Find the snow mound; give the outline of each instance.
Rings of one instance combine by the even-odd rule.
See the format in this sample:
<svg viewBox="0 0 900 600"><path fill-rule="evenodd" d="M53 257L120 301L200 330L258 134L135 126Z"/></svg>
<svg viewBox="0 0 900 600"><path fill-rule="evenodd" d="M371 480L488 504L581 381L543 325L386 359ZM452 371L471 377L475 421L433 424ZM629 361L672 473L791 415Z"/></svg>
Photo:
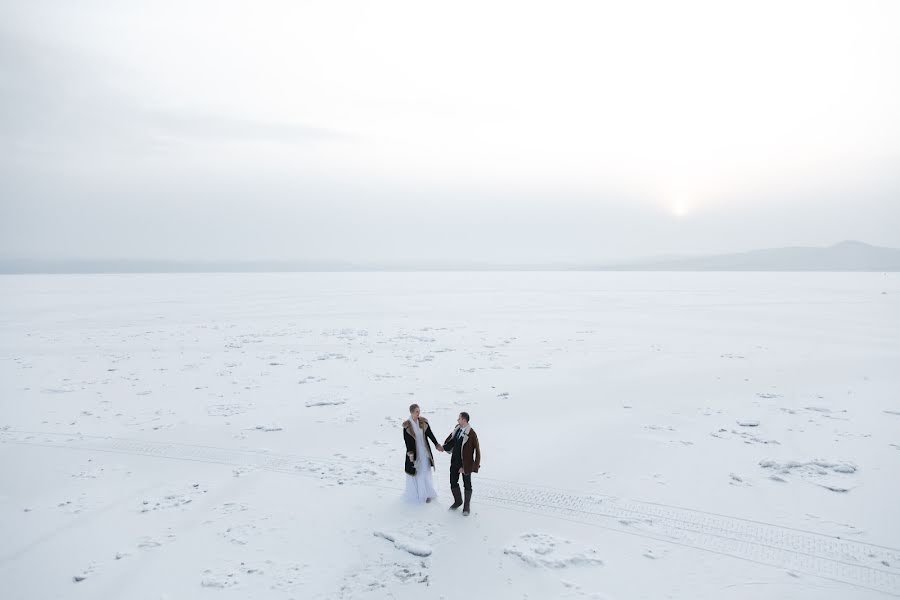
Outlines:
<svg viewBox="0 0 900 600"><path fill-rule="evenodd" d="M763 460L759 463L762 468L770 469L785 474L789 474L795 471L806 474L817 475L827 475L831 473L851 474L857 471L856 465L849 463L833 462L820 459L816 459L807 462L793 461L787 461L783 463L779 463L773 460Z"/></svg>
<svg viewBox="0 0 900 600"><path fill-rule="evenodd" d="M316 400L307 402L305 405L308 408L312 407L329 406L334 406L346 404L346 400L340 399L332 399L330 400Z"/></svg>
<svg viewBox="0 0 900 600"><path fill-rule="evenodd" d="M504 549L504 554L517 557L529 566L557 569L588 565L602 565L603 561L596 556L596 551L592 549L577 551L572 547L573 543L567 540L561 539L548 534L538 533L527 533L520 536L518 540Z"/></svg>
<svg viewBox="0 0 900 600"><path fill-rule="evenodd" d="M803 478L832 492L843 493L850 492L854 488L847 483L846 476L855 474L858 469L856 465L848 462L836 462L819 459L815 459L807 462L791 461L780 463L773 460L763 460L759 463L761 467L772 471L770 479L783 482L787 480L782 476L796 474Z"/></svg>
<svg viewBox="0 0 900 600"><path fill-rule="evenodd" d="M280 425L273 423L270 424L258 425L254 429L266 432L274 432L281 431L284 429Z"/></svg>
<svg viewBox="0 0 900 600"><path fill-rule="evenodd" d="M374 535L392 542L397 549L407 552L415 556L426 557L432 555L432 549L428 546L422 543L393 533L382 531L374 531Z"/></svg>

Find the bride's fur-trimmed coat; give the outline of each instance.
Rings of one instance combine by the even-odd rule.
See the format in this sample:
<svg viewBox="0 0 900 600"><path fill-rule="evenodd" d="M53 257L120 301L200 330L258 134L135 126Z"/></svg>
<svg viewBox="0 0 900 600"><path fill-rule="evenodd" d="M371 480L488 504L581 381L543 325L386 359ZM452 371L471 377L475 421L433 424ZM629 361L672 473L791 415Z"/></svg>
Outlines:
<svg viewBox="0 0 900 600"><path fill-rule="evenodd" d="M408 419L402 423L403 435L406 448L406 472L410 474L415 474L415 465L418 458L417 453L415 434L413 430L411 420ZM422 430L426 438L425 445L428 451L431 468L435 466L431 446L428 442L429 438L437 448L438 442L426 419L420 416L418 420L419 426ZM413 458L411 462L409 456L409 452L413 453Z"/></svg>

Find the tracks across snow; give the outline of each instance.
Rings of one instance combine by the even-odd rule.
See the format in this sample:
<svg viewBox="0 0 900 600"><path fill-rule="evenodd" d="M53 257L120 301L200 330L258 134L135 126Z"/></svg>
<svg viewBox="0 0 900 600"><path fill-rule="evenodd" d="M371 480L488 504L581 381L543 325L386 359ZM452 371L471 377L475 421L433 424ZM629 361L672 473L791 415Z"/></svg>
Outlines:
<svg viewBox="0 0 900 600"><path fill-rule="evenodd" d="M868 589L900 596L900 550L766 523L671 506L607 496L588 495L524 485L481 477L478 481L478 496L481 502L561 518L567 520L725 555L762 564L817 576Z"/></svg>
<svg viewBox="0 0 900 600"><path fill-rule="evenodd" d="M483 477L479 477L476 484L479 501L496 507L534 513L675 544L815 576L900 597L900 550L771 524L677 507L608 496L589 495ZM99 451L222 464L303 475L339 484L349 483L390 488L389 481L380 476L375 462L337 458L319 458L217 447L86 435L0 430L0 442Z"/></svg>
<svg viewBox="0 0 900 600"><path fill-rule="evenodd" d="M273 453L262 451L168 442L162 442L104 436L0 430L0 442L76 449L209 463L297 474L318 479L330 484L343 485L348 483L375 484L387 480L379 474L380 466L375 461L359 460L350 460L342 458L313 457Z"/></svg>

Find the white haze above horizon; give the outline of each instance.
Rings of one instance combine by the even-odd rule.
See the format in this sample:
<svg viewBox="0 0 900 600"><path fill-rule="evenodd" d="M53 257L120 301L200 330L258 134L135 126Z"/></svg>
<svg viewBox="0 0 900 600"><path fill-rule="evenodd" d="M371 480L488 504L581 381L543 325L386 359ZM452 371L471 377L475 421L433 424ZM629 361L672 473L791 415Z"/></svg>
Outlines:
<svg viewBox="0 0 900 600"><path fill-rule="evenodd" d="M900 4L890 1L545 3L503 2L422 3L418 2L36 2L0 2L0 258L317 259L538 261L611 260L638 256L727 252L784 245L828 245L847 238L900 247Z"/></svg>

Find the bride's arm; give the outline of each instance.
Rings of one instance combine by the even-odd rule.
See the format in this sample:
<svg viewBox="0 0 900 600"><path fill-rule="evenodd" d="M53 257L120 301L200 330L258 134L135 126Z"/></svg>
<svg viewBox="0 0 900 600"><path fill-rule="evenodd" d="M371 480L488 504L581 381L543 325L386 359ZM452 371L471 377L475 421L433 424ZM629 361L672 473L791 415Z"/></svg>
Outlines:
<svg viewBox="0 0 900 600"><path fill-rule="evenodd" d="M443 447L439 444L430 426L425 433L439 451L443 451Z"/></svg>

